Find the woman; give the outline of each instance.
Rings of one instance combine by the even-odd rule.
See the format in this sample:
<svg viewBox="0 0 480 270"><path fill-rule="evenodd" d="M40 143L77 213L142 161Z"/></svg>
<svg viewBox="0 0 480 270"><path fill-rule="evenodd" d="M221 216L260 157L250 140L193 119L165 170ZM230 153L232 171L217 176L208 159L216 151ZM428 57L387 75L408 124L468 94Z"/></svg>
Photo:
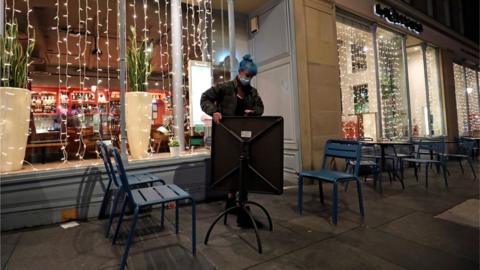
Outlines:
<svg viewBox="0 0 480 270"><path fill-rule="evenodd" d="M251 80L257 73L257 68L250 55L246 54L243 58L239 65L238 74L233 80L219 84L209 89L202 94L201 101L201 107L204 112L212 117L214 123L219 123L223 116L262 116L264 109L263 102L256 89L250 85ZM253 225L246 213L242 212L232 213L238 215L237 222L240 227L250 227ZM235 206L236 191L233 190L228 193L226 205L226 209Z"/></svg>

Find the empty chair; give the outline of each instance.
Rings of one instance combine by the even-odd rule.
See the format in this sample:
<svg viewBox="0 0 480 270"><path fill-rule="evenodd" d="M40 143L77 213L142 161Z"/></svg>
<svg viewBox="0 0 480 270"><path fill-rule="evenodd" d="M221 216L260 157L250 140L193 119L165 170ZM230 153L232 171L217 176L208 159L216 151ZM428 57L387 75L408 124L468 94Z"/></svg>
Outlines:
<svg viewBox="0 0 480 270"><path fill-rule="evenodd" d="M426 139L422 139L418 142L414 142L415 148L415 158L407 158L401 159L401 178L404 179L404 164L414 163L414 168L415 176L418 183L418 171L419 167L423 164L425 165L425 185L428 189L428 182L429 166L434 165L442 169L443 174L444 178L445 186L448 187L447 174L446 160L445 151L445 143L444 138L439 138L434 140ZM425 155L425 154L430 155L430 158L426 157L427 158L421 157Z"/></svg>
<svg viewBox="0 0 480 270"><path fill-rule="evenodd" d="M125 214L127 202L131 204L133 208L133 217L130 229L119 269L123 270L126 264L130 247L132 243L135 232L136 225L139 215L140 210L146 207L150 207L170 202L176 202L175 232L178 233L179 229L179 201L188 200L191 202L192 212L192 252L195 257L196 253L196 212L194 199L186 192L174 184L169 184L136 189L131 189L129 184L128 177L126 173L119 153L117 148L113 148L113 152L118 174L126 193L126 197L124 201L116 230L113 239L112 243L115 244Z"/></svg>
<svg viewBox="0 0 480 270"><path fill-rule="evenodd" d="M463 175L464 171L462 163L462 160L467 160L474 176L474 179L476 179L476 173L473 164L474 149L477 141L462 137L458 139L458 146L457 153L450 153L444 154L445 158L448 160L453 159L457 159Z"/></svg>
<svg viewBox="0 0 480 270"><path fill-rule="evenodd" d="M312 171L306 171L299 173L298 192L298 209L301 215L303 211L303 188L304 178L307 177L315 181L319 181L319 191L321 203L324 203L322 183L325 182L333 183L332 216L332 221L336 226L337 222L338 194L338 183L344 182L355 181L356 183L361 217L365 216L364 215L363 200L361 188L361 184L358 177L359 173L361 156L361 143L357 141L335 140L328 140L325 146L322 166L320 170ZM351 161L355 161L353 173L349 173L341 171L327 169L327 158L335 158L344 159L346 162Z"/></svg>
<svg viewBox="0 0 480 270"><path fill-rule="evenodd" d="M116 177L114 168L112 164L107 145L103 142L97 140L97 145L100 149L100 154L104 163L105 169L107 173L109 180L104 195L100 209L100 213L99 216L103 216L107 205L110 191L113 183L117 189L109 218L109 220L106 231L106 237L109 236L113 218L116 212L118 201L122 193L123 195L125 191L123 190L121 181ZM127 179L129 186L133 188L137 188L152 184L158 182L165 185L165 181L154 175L150 173L127 173ZM163 211L164 206L162 206L162 226L164 218Z"/></svg>

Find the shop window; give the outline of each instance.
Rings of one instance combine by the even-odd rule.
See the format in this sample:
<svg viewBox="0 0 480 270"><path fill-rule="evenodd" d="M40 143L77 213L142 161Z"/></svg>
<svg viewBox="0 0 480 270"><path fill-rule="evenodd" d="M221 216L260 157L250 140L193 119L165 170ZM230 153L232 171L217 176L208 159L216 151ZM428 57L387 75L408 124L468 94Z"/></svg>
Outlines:
<svg viewBox="0 0 480 270"><path fill-rule="evenodd" d="M336 23L337 31L337 45L339 60L342 101L342 115L343 137L348 138L370 137L377 138L377 127L376 123L377 111L376 79L375 74L375 59L373 49L373 39L370 30L366 27L354 23L342 18L338 18Z"/></svg>
<svg viewBox="0 0 480 270"><path fill-rule="evenodd" d="M468 124L468 116L466 96L466 87L463 66L454 63L454 73L455 87L456 105L457 111L458 131L460 136L468 135L469 131Z"/></svg>
<svg viewBox="0 0 480 270"><path fill-rule="evenodd" d="M400 139L408 137L408 102L406 88L405 72L403 46L403 36L381 29L377 29L377 36L378 64L378 73L380 85L381 101L381 115L382 131L383 137L390 139Z"/></svg>
<svg viewBox="0 0 480 270"><path fill-rule="evenodd" d="M478 87L477 82L476 71L469 68L465 68L466 76L466 90L468 101L468 119L470 131L469 135L474 136L480 136L480 117L479 98Z"/></svg>
<svg viewBox="0 0 480 270"><path fill-rule="evenodd" d="M37 37L42 34L41 44L31 66L30 85L32 96L30 129L25 158L24 169L40 170L73 166L88 166L99 162L96 142L100 140L121 148L120 132L127 127L121 125L120 116L123 106L120 102L119 65L119 43L117 13L117 1L100 1L98 6L83 0L80 5L67 3L58 10L54 5L38 11L37 17L43 14L56 14L55 19L40 21L41 27L49 30L44 33L39 29L35 29ZM153 54L152 71L145 85L151 96L151 109L148 114L151 118L150 128L147 132L150 136L142 158L170 158L168 141L175 137L174 106L172 101L171 32L171 18L169 1L149 1L145 8L142 3L129 0L126 4L128 17L126 47L130 47L133 37L130 28L135 27L138 46L144 40L153 41L152 47L143 51ZM186 150L182 155L187 156L193 153L208 153L209 123L192 122L190 117L189 76L188 65L190 60L207 62L212 68L214 83L226 80L229 67L216 51L225 51L227 31L214 31L226 28L226 20L213 20L213 16L224 11L213 11L212 0L206 0L202 6L182 2L183 34L183 105L185 118L178 121L184 128ZM13 13L18 22L21 34L26 36L26 29L34 29L29 23L26 3L17 0L19 13ZM236 25L244 26L237 29L239 35L248 41L247 21L240 15ZM247 45L239 47L239 53L246 53L248 49ZM11 20L12 13L8 13L6 20ZM214 38L222 42L215 43ZM127 150L132 148L127 143ZM128 84L127 91L131 88Z"/></svg>
<svg viewBox="0 0 480 270"><path fill-rule="evenodd" d="M431 136L444 134L443 113L443 105L439 79L438 56L436 48L424 45L419 45L407 48L407 53L409 82L410 102L412 125L412 136Z"/></svg>
<svg viewBox="0 0 480 270"><path fill-rule="evenodd" d="M480 104L478 84L478 72L470 68L454 63L454 72L457 113L459 136L480 136Z"/></svg>

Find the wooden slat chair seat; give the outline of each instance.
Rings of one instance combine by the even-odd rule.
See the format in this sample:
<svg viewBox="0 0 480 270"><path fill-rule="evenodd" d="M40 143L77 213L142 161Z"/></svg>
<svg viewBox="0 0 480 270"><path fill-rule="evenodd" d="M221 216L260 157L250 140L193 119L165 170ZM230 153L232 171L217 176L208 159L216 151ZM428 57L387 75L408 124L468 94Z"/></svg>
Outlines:
<svg viewBox="0 0 480 270"><path fill-rule="evenodd" d="M297 204L300 215L303 211L303 190L304 176L319 182L319 192L321 203L324 204L322 182L328 182L333 184L332 215L332 220L333 224L337 225L338 193L338 183L345 182L354 181L356 182L359 205L361 216L364 217L363 198L361 188L361 184L358 177L359 173L361 154L361 145L358 141L340 140L328 140L325 146L323 160L321 169L316 171L307 171L299 173ZM347 162L352 160L356 162L352 173L338 171L327 169L327 158L334 158L345 159Z"/></svg>
<svg viewBox="0 0 480 270"><path fill-rule="evenodd" d="M110 233L113 218L117 210L118 200L119 202L120 195L126 191L122 187L121 181L117 178L115 174L115 170L111 161L109 152L108 147L104 142L97 141L97 145L100 149L101 156L104 163L105 168L109 181L105 190L104 195L100 209L99 217L104 217L106 209L108 203L109 195L112 189L112 183L117 189L115 194L114 199L109 217L109 221L107 226L105 235L108 237ZM137 188L142 187L146 185L151 186L155 183L160 183L165 185L165 181L157 176L151 173L127 173L127 177L128 185L132 188ZM162 224L163 226L164 218L164 206L162 206L162 217L161 215Z"/></svg>
<svg viewBox="0 0 480 270"><path fill-rule="evenodd" d="M117 148L113 148L113 153L118 174L125 190L126 196L122 208L118 223L113 237L112 244L116 243L117 237L125 215L127 202L129 202L133 207L133 217L124 252L119 269L122 270L125 268L130 247L132 243L135 232L136 224L138 220L139 213L142 208L162 204L162 217L165 203L174 202L176 203L175 210L176 210L175 221L175 233L178 234L179 230L179 201L188 200L191 202L192 212L192 252L195 257L196 253L196 215L195 200L186 192L176 185L172 184L135 189L132 190L127 179L128 177L125 171L121 157Z"/></svg>

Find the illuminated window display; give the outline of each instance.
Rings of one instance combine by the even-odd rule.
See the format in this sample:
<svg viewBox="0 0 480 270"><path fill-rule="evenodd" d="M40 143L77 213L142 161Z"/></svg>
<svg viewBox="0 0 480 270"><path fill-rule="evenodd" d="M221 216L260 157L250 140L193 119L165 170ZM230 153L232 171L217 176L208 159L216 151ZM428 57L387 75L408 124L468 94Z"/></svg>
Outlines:
<svg viewBox="0 0 480 270"><path fill-rule="evenodd" d="M377 36L378 64L378 74L380 83L381 103L381 119L383 132L383 136L389 139L399 139L408 137L408 113L406 85L404 60L402 41L402 36L382 29L377 29Z"/></svg>
<svg viewBox="0 0 480 270"><path fill-rule="evenodd" d="M377 101L375 71L375 60L373 48L373 41L371 32L367 27L356 24L345 19L338 18L337 23L337 46L339 58L340 78L342 97L342 115L343 137L348 138L369 137L376 138L377 127L376 123L377 111Z"/></svg>
<svg viewBox="0 0 480 270"><path fill-rule="evenodd" d="M172 30L171 1L127 0L126 41L119 39L118 2L97 0L81 1L69 1L49 0L50 5L41 8L52 17L41 22L42 30L36 29L36 35L39 39L29 74L31 95L30 131L26 149L24 169L38 170L95 164L99 162L96 141L102 140L117 147L121 146L120 134L122 129L120 115L124 105L120 103L119 62L119 47L121 42L125 42L128 51L135 35L139 49L143 40L149 44L143 54L152 56L151 73L139 70L138 79L145 74L145 87L151 98L151 110L150 141L145 150L145 158L169 158L168 141L176 136L174 129L174 106L172 100ZM205 124L191 121L188 62L192 60L210 63L214 74L220 74L223 70L218 70L219 64L215 62L215 50L221 49L214 39L225 36L226 32L220 31L213 35L219 27L213 17L214 12L211 0L199 1L182 1L183 76L182 88L184 119L180 120L185 131L186 156L193 153L191 146L195 145L195 152L204 153ZM5 21L18 20L19 32L27 37L39 25L32 26L29 17L39 9L32 0L16 1L15 12L7 12ZM131 91L136 86L127 82L127 91ZM127 72L132 65L127 60ZM127 144L127 152L132 147Z"/></svg>
<svg viewBox="0 0 480 270"><path fill-rule="evenodd" d="M466 67L465 69L466 75L465 73L466 79L466 90L468 99L468 103L469 111L468 117L470 132L470 136L476 136L480 135L480 118L479 97L476 73L476 71L472 69Z"/></svg>
<svg viewBox="0 0 480 270"><path fill-rule="evenodd" d="M424 45L420 45L407 48L408 71L409 79L409 88L411 99L412 136L421 136L442 135L444 134L442 97L440 87L438 61L438 55L436 49L432 47Z"/></svg>
<svg viewBox="0 0 480 270"><path fill-rule="evenodd" d="M477 72L470 68L454 63L455 92L456 94L457 118L458 122L459 135L464 136L478 136L480 133L480 110Z"/></svg>

